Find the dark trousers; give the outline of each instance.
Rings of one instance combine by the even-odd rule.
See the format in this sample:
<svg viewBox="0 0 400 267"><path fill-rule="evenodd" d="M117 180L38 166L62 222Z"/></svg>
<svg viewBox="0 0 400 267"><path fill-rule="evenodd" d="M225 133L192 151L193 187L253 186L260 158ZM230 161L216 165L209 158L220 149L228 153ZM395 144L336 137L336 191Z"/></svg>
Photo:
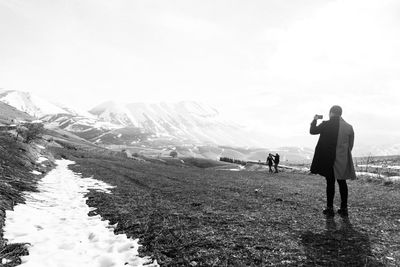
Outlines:
<svg viewBox="0 0 400 267"><path fill-rule="evenodd" d="M272 173L273 172L272 167L273 166L269 164L268 167L269 165L269 172Z"/></svg>
<svg viewBox="0 0 400 267"><path fill-rule="evenodd" d="M275 173L278 173L278 163L275 163L274 165Z"/></svg>
<svg viewBox="0 0 400 267"><path fill-rule="evenodd" d="M333 169L331 173L332 174L327 177L326 176L327 185L326 189L327 203L327 207L329 208L333 208L334 197L335 193L335 180ZM346 180L337 180L339 186L339 190L341 198L341 209L347 209L348 191Z"/></svg>

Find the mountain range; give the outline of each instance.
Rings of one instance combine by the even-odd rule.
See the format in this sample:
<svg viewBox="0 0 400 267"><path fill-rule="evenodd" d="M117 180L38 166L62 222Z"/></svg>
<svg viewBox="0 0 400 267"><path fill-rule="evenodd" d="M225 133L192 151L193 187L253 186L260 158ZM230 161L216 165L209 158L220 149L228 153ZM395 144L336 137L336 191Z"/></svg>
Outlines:
<svg viewBox="0 0 400 267"><path fill-rule="evenodd" d="M203 146L260 147L260 142L244 130L242 126L226 120L221 117L217 109L206 104L190 101L186 101L174 103L118 103L110 101L101 104L88 111L80 111L50 102L45 99L27 92L2 89L0 93L0 102L13 107L23 113L42 120L48 128L59 128L67 131L98 145L115 148L130 147L150 148L159 150L184 148L182 153L191 146L195 152L195 147ZM199 156L193 152L189 153Z"/></svg>
<svg viewBox="0 0 400 267"><path fill-rule="evenodd" d="M114 149L127 149L134 153L141 153L153 155L164 155L173 150L177 150L181 155L214 158L221 156L251 160L263 160L269 151L284 155L283 159L299 162L309 162L313 153L313 149L294 147L281 147L271 144L274 148L267 149L261 140L274 140L266 134L259 138L253 133L248 131L242 126L223 118L217 109L209 105L203 103L188 101L173 103L120 103L109 101L96 106L88 111L81 111L62 105L53 103L31 93L12 90L0 89L0 110L7 109L7 117L20 119L39 118L45 123L46 127L63 129L95 144ZM357 148L361 151L374 155L400 154L400 145L389 145L385 147L370 147Z"/></svg>

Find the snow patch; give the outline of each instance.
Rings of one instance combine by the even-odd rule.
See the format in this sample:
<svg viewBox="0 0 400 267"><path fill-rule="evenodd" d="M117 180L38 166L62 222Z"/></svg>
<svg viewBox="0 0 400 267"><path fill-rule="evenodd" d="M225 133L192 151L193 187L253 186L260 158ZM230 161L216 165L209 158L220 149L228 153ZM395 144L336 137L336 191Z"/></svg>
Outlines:
<svg viewBox="0 0 400 267"><path fill-rule="evenodd" d="M383 177L382 175L374 173L366 172L356 172L357 177L358 175L362 176L366 176L376 178Z"/></svg>
<svg viewBox="0 0 400 267"><path fill-rule="evenodd" d="M37 163L41 163L48 160L47 158L41 156L41 157L38 158L36 162Z"/></svg>
<svg viewBox="0 0 400 267"><path fill-rule="evenodd" d="M4 265L12 261L5 258L2 259L2 264Z"/></svg>
<svg viewBox="0 0 400 267"><path fill-rule="evenodd" d="M388 176L380 174L373 173L367 172L356 172L356 175L364 176L374 178L380 178L387 181L400 181L400 176Z"/></svg>
<svg viewBox="0 0 400 267"><path fill-rule="evenodd" d="M68 169L67 165L75 163L67 160L56 160L57 167L38 182L38 192L25 192L26 203L16 205L13 211L6 210L6 220L4 230L4 237L11 243L29 243L29 255L21 257L22 262L21 266L61 267L80 266L93 266L97 267L112 266L142 266L150 261L149 257L142 258L138 256L138 240L129 239L125 234L115 235L108 221L103 219L98 215L89 217L88 213L96 209L86 206L87 198L83 196L92 189L108 193L112 186L103 182L90 178L84 178ZM147 266L158 266L156 262Z"/></svg>
<svg viewBox="0 0 400 267"><path fill-rule="evenodd" d="M400 166L383 165L367 165L363 164L361 165L357 165L357 167L366 168L370 169L368 168L374 169L372 168L379 169L387 169L400 170Z"/></svg>
<svg viewBox="0 0 400 267"><path fill-rule="evenodd" d="M34 170L30 172L33 174L36 175L41 175L42 173L36 170Z"/></svg>
<svg viewBox="0 0 400 267"><path fill-rule="evenodd" d="M391 176L386 178L388 179L386 180L399 181L400 181L400 176Z"/></svg>

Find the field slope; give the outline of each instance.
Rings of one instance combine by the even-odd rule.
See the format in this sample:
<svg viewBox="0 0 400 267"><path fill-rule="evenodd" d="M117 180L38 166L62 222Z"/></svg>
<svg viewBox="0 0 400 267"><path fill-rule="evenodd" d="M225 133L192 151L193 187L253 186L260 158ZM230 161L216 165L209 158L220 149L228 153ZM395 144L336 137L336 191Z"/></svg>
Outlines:
<svg viewBox="0 0 400 267"><path fill-rule="evenodd" d="M328 219L320 214L325 202L324 183L321 177L291 173L269 174L262 172L232 172L184 166L170 166L163 163L135 161L131 159L92 154L85 152L61 150L57 152L74 161L78 164L70 166L73 170L117 186L111 195L93 191L89 194L88 205L98 208L92 214L99 214L112 224L119 223L115 232L124 233L133 238L140 238L142 255L151 255L163 266L400 266L400 212L398 206L400 199L399 187L395 185L385 185L356 181L349 182L350 206L350 217L346 220L337 216L333 219Z"/></svg>

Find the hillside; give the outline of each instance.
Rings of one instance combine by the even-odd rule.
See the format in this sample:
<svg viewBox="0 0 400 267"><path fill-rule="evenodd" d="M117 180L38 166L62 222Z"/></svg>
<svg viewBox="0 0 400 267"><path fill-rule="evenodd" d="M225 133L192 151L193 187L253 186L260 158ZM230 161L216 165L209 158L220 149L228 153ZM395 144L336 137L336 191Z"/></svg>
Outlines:
<svg viewBox="0 0 400 267"><path fill-rule="evenodd" d="M48 172L53 166L52 162L48 161L39 163L37 158L41 155L45 155L51 157L41 146L30 144L26 144L15 140L15 137L6 131L0 131L0 264L5 256L9 259L17 259L21 254L25 254L26 250L22 244L6 244L6 240L3 239L3 228L5 220L5 211L13 209L14 205L20 203L24 203L24 192L35 191L37 183L40 177Z"/></svg>
<svg viewBox="0 0 400 267"><path fill-rule="evenodd" d="M34 120L34 118L28 114L24 112L22 112L14 107L2 102L0 102L0 124L6 124L6 125L15 123L15 121L30 121Z"/></svg>

